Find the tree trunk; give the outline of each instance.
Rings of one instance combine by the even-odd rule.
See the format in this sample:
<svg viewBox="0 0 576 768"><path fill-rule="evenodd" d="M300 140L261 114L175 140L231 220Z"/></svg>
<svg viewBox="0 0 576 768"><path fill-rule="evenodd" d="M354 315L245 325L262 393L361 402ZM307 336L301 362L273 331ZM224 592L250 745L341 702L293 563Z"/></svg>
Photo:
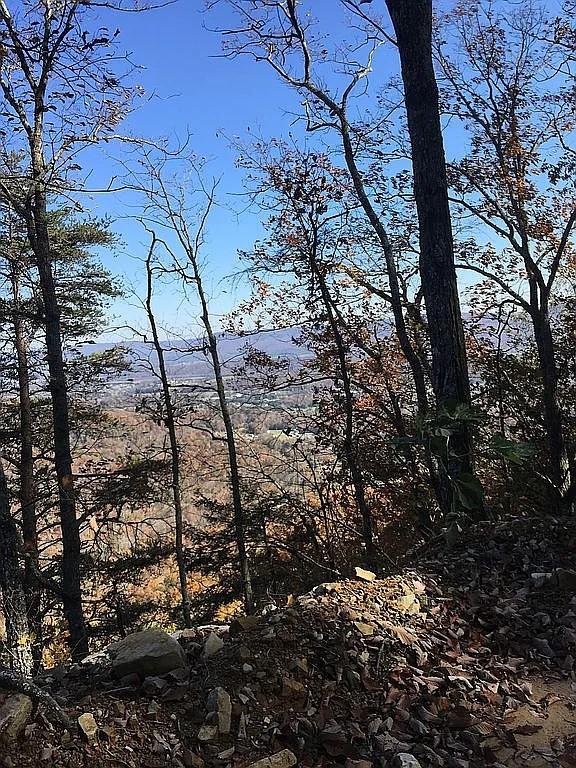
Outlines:
<svg viewBox="0 0 576 768"><path fill-rule="evenodd" d="M544 422L548 448L550 466L549 471L551 480L554 485L557 496L557 503L560 504L570 485L570 473L564 445L562 417L558 401L558 375L555 356L554 341L547 310L540 310L532 314L533 327L543 388Z"/></svg>
<svg viewBox="0 0 576 768"><path fill-rule="evenodd" d="M466 353L456 274L443 140L440 118L438 92L432 57L432 0L385 0L395 31L399 51L412 155L414 191L419 223L420 255L420 271L432 352L432 383L439 409L451 401L470 405L470 391ZM471 438L468 429L463 426L453 440L454 456L447 470L453 479L463 472L472 472Z"/></svg>
<svg viewBox="0 0 576 768"><path fill-rule="evenodd" d="M88 652L88 639L82 604L81 585L81 546L79 526L77 519L70 439L70 422L67 386L63 356L60 312L52 267L51 249L47 219L46 193L37 187L28 224L29 235L39 275L43 303L49 383L52 405L55 466L58 484L60 521L62 536L62 578L63 606L68 628L68 641L73 660L82 659Z"/></svg>
<svg viewBox="0 0 576 768"><path fill-rule="evenodd" d="M19 275L15 266L11 274L14 305L14 344L16 352L19 390L20 436L21 447L19 468L20 474L20 497L22 521L22 532L26 557L24 585L26 596L28 620L32 636L32 647L36 671L41 664L42 650L42 625L41 606L42 590L34 574L34 566L39 570L37 521L36 516L36 490L34 478L33 435L33 422L30 389L30 375L28 357L28 342L26 336L20 298Z"/></svg>
<svg viewBox="0 0 576 768"><path fill-rule="evenodd" d="M32 648L27 616L26 599L22 582L18 556L19 546L18 534L15 522L11 515L8 488L2 464L0 461L0 589L2 600L2 606L6 627L6 647L11 663L12 669L19 675L28 677L32 674L33 666Z"/></svg>
<svg viewBox="0 0 576 768"><path fill-rule="evenodd" d="M157 357L165 411L164 423L168 432L170 446L172 490L175 520L175 552L179 577L182 611L185 628L191 627L190 602L188 592L186 566L183 543L183 516L180 471L180 454L176 430L173 401L165 362L164 351L159 336L152 304L153 278L151 260L156 240L153 238L149 256L146 261L147 281L146 309Z"/></svg>

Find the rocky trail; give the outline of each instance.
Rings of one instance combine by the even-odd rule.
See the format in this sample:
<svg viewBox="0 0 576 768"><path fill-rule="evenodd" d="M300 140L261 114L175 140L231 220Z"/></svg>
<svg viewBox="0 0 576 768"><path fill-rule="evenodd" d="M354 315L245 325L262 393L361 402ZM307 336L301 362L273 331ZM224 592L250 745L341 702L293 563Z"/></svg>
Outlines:
<svg viewBox="0 0 576 768"><path fill-rule="evenodd" d="M22 696L0 693L0 765L10 768L33 766L135 768L211 768L288 768L294 765L314 767L378 768L474 768L478 766L552 768L576 766L576 520L515 520L476 526L450 549L440 540L421 549L398 574L379 579L359 568L354 580L322 584L304 596L290 597L284 606L269 606L257 617L237 617L229 626L185 630L172 637L156 629L132 635L83 663L44 674L37 682L58 701L78 727L75 733L64 732Z"/></svg>

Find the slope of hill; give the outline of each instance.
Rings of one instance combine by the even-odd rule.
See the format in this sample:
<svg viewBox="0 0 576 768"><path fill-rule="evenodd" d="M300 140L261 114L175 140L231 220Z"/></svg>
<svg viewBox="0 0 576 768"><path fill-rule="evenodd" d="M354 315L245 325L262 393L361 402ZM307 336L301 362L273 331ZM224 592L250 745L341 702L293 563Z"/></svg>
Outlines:
<svg viewBox="0 0 576 768"><path fill-rule="evenodd" d="M290 596L284 606L269 605L259 616L236 618L230 626L204 627L181 631L163 642L181 644L170 672L150 673L151 656L142 657L142 666L119 680L118 649L73 668L49 673L38 682L62 702L74 723L82 716L80 734L70 739L40 716L26 729L27 740L11 745L8 766L127 766L131 768L289 768L296 765L309 768L565 768L575 765L576 747L574 661L576 650L576 618L574 610L576 528L574 520L509 520L494 525L485 523L466 533L454 548L437 542L398 573L379 579L359 569L356 579L322 584L301 597ZM142 640L127 642L133 650Z"/></svg>

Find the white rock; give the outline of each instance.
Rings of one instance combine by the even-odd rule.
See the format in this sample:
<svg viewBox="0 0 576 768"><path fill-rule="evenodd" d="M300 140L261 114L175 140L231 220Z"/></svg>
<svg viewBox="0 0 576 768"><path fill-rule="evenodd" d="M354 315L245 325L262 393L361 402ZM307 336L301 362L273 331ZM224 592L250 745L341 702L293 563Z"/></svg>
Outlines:
<svg viewBox="0 0 576 768"><path fill-rule="evenodd" d="M376 580L376 574L368 570L366 570L360 567L355 567L355 574L358 579L369 582Z"/></svg>
<svg viewBox="0 0 576 768"><path fill-rule="evenodd" d="M222 649L224 645L224 641L217 635L212 631L205 642L204 647L203 654L205 658L207 658L217 653Z"/></svg>
<svg viewBox="0 0 576 768"><path fill-rule="evenodd" d="M394 758L392 764L393 768L421 768L421 765L417 759L412 755L408 753L398 753Z"/></svg>
<svg viewBox="0 0 576 768"><path fill-rule="evenodd" d="M78 723L81 730L88 742L94 742L97 736L98 728L95 718L91 713L84 713L78 717Z"/></svg>

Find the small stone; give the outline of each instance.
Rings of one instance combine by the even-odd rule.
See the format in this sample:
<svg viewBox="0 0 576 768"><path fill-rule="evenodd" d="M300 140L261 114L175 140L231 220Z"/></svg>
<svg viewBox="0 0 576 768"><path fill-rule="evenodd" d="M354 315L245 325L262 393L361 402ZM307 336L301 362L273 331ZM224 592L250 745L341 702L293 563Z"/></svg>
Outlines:
<svg viewBox="0 0 576 768"><path fill-rule="evenodd" d="M157 716L160 712L162 708L158 702L153 700L149 705L147 709L147 715L153 717ZM132 719L135 716L131 716Z"/></svg>
<svg viewBox="0 0 576 768"><path fill-rule="evenodd" d="M256 628L259 625L260 621L259 617L252 615L245 615L243 616L238 616L231 622L229 630L231 635L244 633Z"/></svg>
<svg viewBox="0 0 576 768"><path fill-rule="evenodd" d="M33 709L31 700L27 697L21 694L8 695L4 700L0 697L0 744L9 744L17 739L21 735L29 721Z"/></svg>
<svg viewBox="0 0 576 768"><path fill-rule="evenodd" d="M303 676L307 676L309 671L308 666L308 662L306 658L299 658L294 660L290 667L291 671L299 675Z"/></svg>
<svg viewBox="0 0 576 768"><path fill-rule="evenodd" d="M363 636L369 637L374 635L374 627L371 625L363 622L355 621L354 625Z"/></svg>
<svg viewBox="0 0 576 768"><path fill-rule="evenodd" d="M218 759L223 760L229 759L229 758L233 756L235 752L235 747L231 747L217 754Z"/></svg>
<svg viewBox="0 0 576 768"><path fill-rule="evenodd" d="M247 720L246 716L243 711L240 716L239 722L238 733L238 739L243 740L247 739Z"/></svg>
<svg viewBox="0 0 576 768"><path fill-rule="evenodd" d="M252 653L249 648L245 645L241 645L238 649L238 657L240 661L245 662L252 658Z"/></svg>
<svg viewBox="0 0 576 768"><path fill-rule="evenodd" d="M199 730L197 736L198 741L205 742L216 740L218 736L219 730L217 725L203 725Z"/></svg>
<svg viewBox="0 0 576 768"><path fill-rule="evenodd" d="M244 674L251 674L254 670L253 666L247 663L243 663L242 670Z"/></svg>
<svg viewBox="0 0 576 768"><path fill-rule="evenodd" d="M287 749L285 749L270 757L264 758L249 765L248 768L291 768L297 764L297 759L293 752Z"/></svg>
<svg viewBox="0 0 576 768"><path fill-rule="evenodd" d="M181 701L187 697L189 691L189 687L187 683L184 683L179 685L169 686L164 690L161 697L162 701L166 702L170 702Z"/></svg>
<svg viewBox="0 0 576 768"><path fill-rule="evenodd" d="M78 717L78 723L82 732L89 743L93 743L96 739L98 727L94 717L91 713L84 713Z"/></svg>
<svg viewBox="0 0 576 768"><path fill-rule="evenodd" d="M414 594L415 593L407 593L396 600L395 606L398 610L405 613L414 614L420 612L420 603Z"/></svg>
<svg viewBox="0 0 576 768"><path fill-rule="evenodd" d="M394 758L392 762L393 768L421 768L421 765L417 759L412 755L408 753L398 753Z"/></svg>
<svg viewBox="0 0 576 768"><path fill-rule="evenodd" d="M372 582L376 580L376 574L371 571L367 570L360 567L355 567L355 574L358 579L369 582Z"/></svg>
<svg viewBox="0 0 576 768"><path fill-rule="evenodd" d="M532 585L536 588L541 588L545 586L550 582L553 577L553 573L541 572L533 572L531 576Z"/></svg>
<svg viewBox="0 0 576 768"><path fill-rule="evenodd" d="M224 646L224 641L217 635L212 631L205 642L203 652L204 657L208 658L219 652Z"/></svg>
<svg viewBox="0 0 576 768"><path fill-rule="evenodd" d="M218 723L218 729L221 734L229 734L231 727L231 718L232 710L230 694L222 687L217 687L210 692L207 701L207 707L208 711L217 713Z"/></svg>
<svg viewBox="0 0 576 768"><path fill-rule="evenodd" d="M142 684L141 689L142 694L148 696L157 696L169 685L165 679L156 676L154 677L149 677L145 678Z"/></svg>
<svg viewBox="0 0 576 768"><path fill-rule="evenodd" d="M282 697L287 698L302 698L306 695L307 691L306 687L301 683L291 678L284 677L282 680Z"/></svg>

